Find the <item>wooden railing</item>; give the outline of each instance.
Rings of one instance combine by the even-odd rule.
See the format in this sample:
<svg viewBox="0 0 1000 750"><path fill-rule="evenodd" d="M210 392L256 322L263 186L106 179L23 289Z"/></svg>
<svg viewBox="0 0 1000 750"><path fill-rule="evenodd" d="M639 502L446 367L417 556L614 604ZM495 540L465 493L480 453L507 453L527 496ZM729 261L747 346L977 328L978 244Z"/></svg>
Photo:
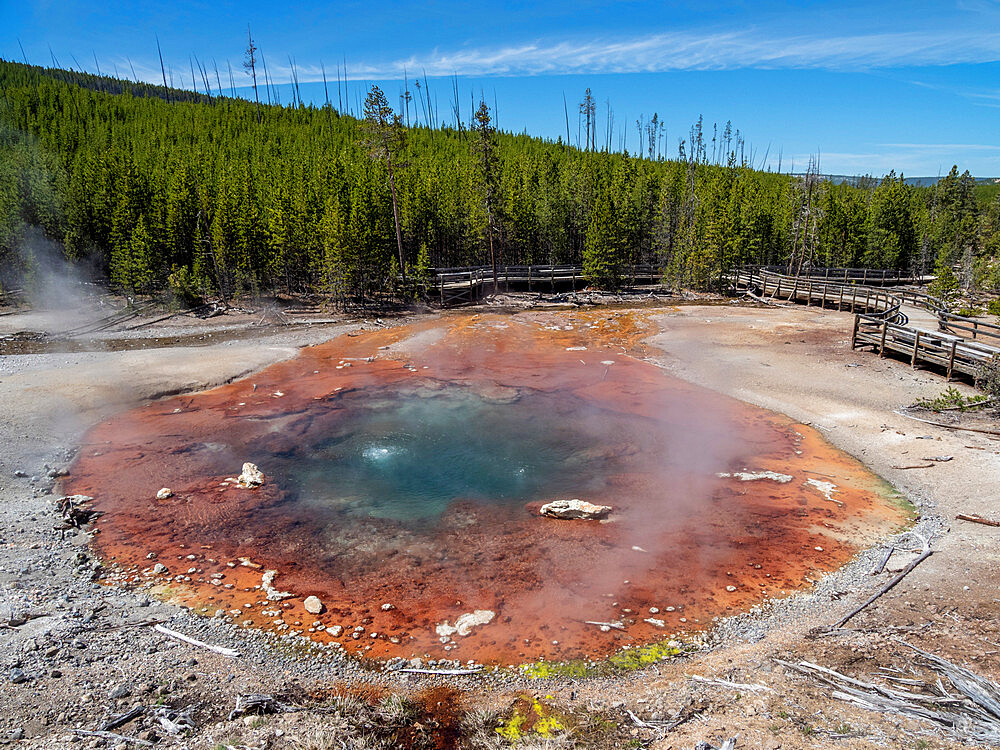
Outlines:
<svg viewBox="0 0 1000 750"><path fill-rule="evenodd" d="M488 291L517 289L554 291L558 286L569 287L573 292L588 285L581 265L509 265L498 267L495 286L492 266L482 266L463 268L437 268L427 288L428 293L435 296L444 305L471 303L482 297ZM655 283L660 280L662 273L658 267L650 264L640 264L625 268L622 275L625 281L633 285L638 282Z"/></svg>
<svg viewBox="0 0 1000 750"><path fill-rule="evenodd" d="M788 266L773 265L759 267L760 270L801 278L821 279L833 282L840 281L847 283L854 282L867 285L880 286L920 283L927 281L930 277L916 276L892 269L846 268L805 268L798 271Z"/></svg>
<svg viewBox="0 0 1000 750"><path fill-rule="evenodd" d="M765 301L776 299L855 312L851 349L870 344L883 358L889 353L901 354L914 367L921 363L942 368L949 380L956 372L977 378L984 365L1000 355L1000 326L951 313L943 301L925 293L907 289L885 289L862 285L855 282L829 281L820 276L792 277L765 269L754 268L740 270L735 276L737 287L753 290ZM938 331L912 324L903 305L922 308L934 314Z"/></svg>
<svg viewBox="0 0 1000 750"><path fill-rule="evenodd" d="M990 345L1000 346L1000 326L983 321L950 313L945 310L938 311L939 324L942 330L963 332L971 335L972 340L979 340Z"/></svg>
<svg viewBox="0 0 1000 750"><path fill-rule="evenodd" d="M818 278L800 278L756 268L739 270L736 275L737 285L747 289L753 289L763 299L780 300L861 313L903 324L907 318L901 309L904 300L894 291L860 285L825 281Z"/></svg>
<svg viewBox="0 0 1000 750"><path fill-rule="evenodd" d="M1000 348L970 341L961 337L938 331L933 331L918 327L901 325L859 314L855 316L854 331L852 337L852 349L869 344L884 358L887 352L895 352L909 359L911 367L916 367L919 362L930 363L944 368L947 379L951 379L956 371L977 378L983 366L1000 354Z"/></svg>

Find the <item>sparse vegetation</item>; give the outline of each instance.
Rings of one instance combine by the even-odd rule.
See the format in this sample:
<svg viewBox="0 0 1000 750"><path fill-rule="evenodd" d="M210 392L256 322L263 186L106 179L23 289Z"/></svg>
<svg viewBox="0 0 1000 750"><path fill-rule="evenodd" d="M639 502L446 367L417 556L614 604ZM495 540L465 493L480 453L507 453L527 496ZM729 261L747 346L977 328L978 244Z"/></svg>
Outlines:
<svg viewBox="0 0 1000 750"><path fill-rule="evenodd" d="M914 406L935 411L952 410L965 411L983 406L988 401L988 396L983 395L965 396L956 388L950 386L936 397L921 399L915 402Z"/></svg>
<svg viewBox="0 0 1000 750"><path fill-rule="evenodd" d="M995 355L988 362L984 363L977 376L977 385L985 394L984 398L989 400L992 403L1000 401L1000 356Z"/></svg>

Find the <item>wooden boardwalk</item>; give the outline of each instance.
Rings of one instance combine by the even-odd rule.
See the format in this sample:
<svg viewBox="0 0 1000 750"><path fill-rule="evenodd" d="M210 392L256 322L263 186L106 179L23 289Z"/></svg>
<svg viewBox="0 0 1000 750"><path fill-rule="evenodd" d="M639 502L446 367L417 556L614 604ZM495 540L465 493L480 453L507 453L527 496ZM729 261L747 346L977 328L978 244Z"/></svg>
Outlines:
<svg viewBox="0 0 1000 750"><path fill-rule="evenodd" d="M442 305L469 304L499 290L548 291L553 292L560 288L575 290L588 286L581 265L514 265L497 267L497 282L494 287L492 266L436 269L432 283L428 285L428 292L434 294ZM652 284L659 283L662 273L658 267L646 264L627 267L623 274L624 279L632 285L639 283Z"/></svg>
<svg viewBox="0 0 1000 750"><path fill-rule="evenodd" d="M893 322L906 323L906 316L902 309L904 301L899 295L887 289L810 277L794 277L762 269L747 269L738 271L735 278L737 287L750 290L765 300L776 300L861 313L886 318Z"/></svg>
<svg viewBox="0 0 1000 750"><path fill-rule="evenodd" d="M779 301L855 313L851 348L870 346L882 357L892 354L909 361L912 367L923 365L942 370L949 380L957 373L976 378L983 365L1000 355L1000 326L953 314L941 301L911 286L925 283L929 279L881 269L813 268L794 276L785 273L782 267L759 267L739 270L730 278L734 286L767 301ZM472 303L499 290L554 291L560 288L574 291L587 285L581 265L520 265L498 267L495 285L491 267L438 268L428 289L443 306ZM626 270L625 277L631 284L660 282L662 272L654 265L636 265Z"/></svg>
<svg viewBox="0 0 1000 750"><path fill-rule="evenodd" d="M745 269L735 275L736 286L753 292L764 300L779 300L855 312L851 349L870 345L882 358L892 353L900 356L914 367L922 364L943 370L949 381L957 372L976 379L983 365L1000 356L1000 326L950 313L940 300L922 292L913 290L866 286L855 282L844 283L838 273L828 277L812 276L792 277L765 269ZM878 275L881 284L906 283L904 279ZM834 282L825 278L838 278Z"/></svg>

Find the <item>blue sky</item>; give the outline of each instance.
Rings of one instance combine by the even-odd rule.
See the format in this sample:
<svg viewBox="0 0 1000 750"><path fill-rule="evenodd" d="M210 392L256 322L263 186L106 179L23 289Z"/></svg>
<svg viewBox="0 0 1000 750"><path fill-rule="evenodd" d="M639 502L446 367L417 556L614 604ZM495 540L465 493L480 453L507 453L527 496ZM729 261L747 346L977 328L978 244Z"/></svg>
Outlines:
<svg viewBox="0 0 1000 750"><path fill-rule="evenodd" d="M468 119L470 93L497 104L500 127L553 138L566 135L563 95L569 103L571 140L576 140L576 106L589 85L598 101L599 143L605 139L608 101L614 112L614 145L637 149L636 120L657 114L666 124L666 148L672 156L699 114L708 124L730 120L743 132L759 163L799 170L817 153L823 172L883 174L892 168L914 177L944 173L955 163L979 176L1000 176L1000 0L956 0L952 2L751 2L603 2L599 1L486 3L435 1L421 3L340 1L336 3L210 2L73 2L0 0L0 57L22 59L21 45L30 63L49 65L53 55L62 66L114 73L158 82L157 35L175 84L191 88L189 56L218 65L227 90L229 61L238 87L248 82L240 67L248 22L284 101L289 100L290 58L296 61L304 96L322 104L321 65L325 65L335 100L337 68L346 65L353 108L370 82L379 82L392 102L398 102L404 74L426 76L441 119L451 120L452 75L458 76L463 121Z"/></svg>

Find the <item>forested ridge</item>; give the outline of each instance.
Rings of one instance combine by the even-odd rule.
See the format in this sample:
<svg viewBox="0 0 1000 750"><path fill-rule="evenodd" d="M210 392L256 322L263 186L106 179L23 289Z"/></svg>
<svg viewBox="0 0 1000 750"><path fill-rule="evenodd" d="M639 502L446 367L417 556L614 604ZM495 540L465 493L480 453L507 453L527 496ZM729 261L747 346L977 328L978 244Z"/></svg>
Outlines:
<svg viewBox="0 0 1000 750"><path fill-rule="evenodd" d="M699 120L672 159L599 150L501 132L485 127L402 128L394 171L403 265L401 269L386 161L372 158L366 122L330 107L261 105L241 99L209 97L163 88L0 61L0 285L11 285L31 270L27 247L39 233L58 244L67 257L99 271L112 285L130 292L151 292L169 287L185 295L315 292L346 301L395 289L402 270L418 280L429 268L490 264L491 239L498 264L582 263L593 282L613 286L623 268L634 263L657 264L668 281L706 289L718 283L727 268L747 264L862 266L927 272L953 268L962 282L992 289L1000 285L1000 202L955 168L933 188L914 188L895 175L834 185L812 172L799 178L752 169L744 158L741 137L729 128L709 139Z"/></svg>

